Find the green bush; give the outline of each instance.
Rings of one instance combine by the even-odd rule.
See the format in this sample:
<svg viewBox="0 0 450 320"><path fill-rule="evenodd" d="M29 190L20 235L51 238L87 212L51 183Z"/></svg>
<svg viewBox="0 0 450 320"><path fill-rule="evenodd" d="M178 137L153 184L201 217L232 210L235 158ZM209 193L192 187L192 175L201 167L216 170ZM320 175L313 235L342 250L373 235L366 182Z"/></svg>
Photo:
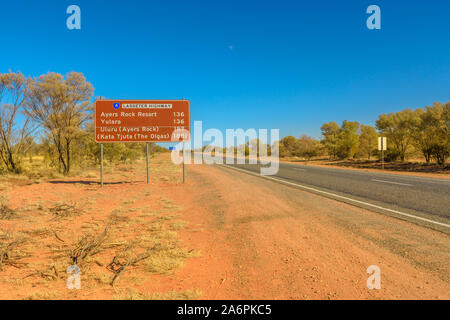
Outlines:
<svg viewBox="0 0 450 320"><path fill-rule="evenodd" d="M401 152L398 150L394 148L388 148L388 150L384 152L384 160L387 162L392 162L398 160L401 156ZM381 151L380 153L380 158L381 156Z"/></svg>

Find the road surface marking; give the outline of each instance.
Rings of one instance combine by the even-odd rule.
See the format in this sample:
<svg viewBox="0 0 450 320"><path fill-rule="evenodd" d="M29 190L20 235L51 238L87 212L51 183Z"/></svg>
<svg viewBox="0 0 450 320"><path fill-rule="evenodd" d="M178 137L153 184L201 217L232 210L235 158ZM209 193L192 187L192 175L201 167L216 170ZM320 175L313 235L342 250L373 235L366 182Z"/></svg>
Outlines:
<svg viewBox="0 0 450 320"><path fill-rule="evenodd" d="M305 169L297 168L293 168L293 170L295 170L304 172L308 171Z"/></svg>
<svg viewBox="0 0 450 320"><path fill-rule="evenodd" d="M432 220L420 217L406 213L391 209L383 207L369 203L346 197L335 194L317 189L290 182L280 179L275 178L268 176L263 176L257 173L227 165L221 165L223 166L249 174L253 175L270 180L276 181L284 184L291 185L298 187L318 193L324 194L342 199L356 203L362 204L371 207L383 210L397 214L403 216L419 220L433 224L443 226L450 229L450 225Z"/></svg>
<svg viewBox="0 0 450 320"><path fill-rule="evenodd" d="M366 175L378 177L382 176L384 178L401 178L405 180L413 180L413 182L419 182L425 181L426 183L439 184L450 184L450 179L445 179L441 177L440 178L434 177L427 177L412 175L398 173L392 172L387 173L385 172L359 171L348 169L342 168L338 168L320 167L312 165L311 169L315 167L316 169L321 170L335 172L337 171L346 172L347 174ZM288 167L290 168L298 165L288 163L280 162L280 167Z"/></svg>
<svg viewBox="0 0 450 320"><path fill-rule="evenodd" d="M410 184L402 183L394 182L383 180L372 179L372 181L391 184L401 185L408 186L413 186Z"/></svg>

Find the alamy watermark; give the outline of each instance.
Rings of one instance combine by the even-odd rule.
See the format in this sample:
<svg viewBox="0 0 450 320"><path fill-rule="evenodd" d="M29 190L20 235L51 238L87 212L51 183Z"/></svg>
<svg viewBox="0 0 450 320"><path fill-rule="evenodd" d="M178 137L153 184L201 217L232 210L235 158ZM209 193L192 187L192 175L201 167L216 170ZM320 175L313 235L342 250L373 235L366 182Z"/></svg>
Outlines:
<svg viewBox="0 0 450 320"><path fill-rule="evenodd" d="M373 29L380 30L381 28L381 10L379 6L375 5L371 5L367 8L366 13L370 15L366 22L367 28L370 30L375 30Z"/></svg>
<svg viewBox="0 0 450 320"><path fill-rule="evenodd" d="M202 121L194 121L193 142L179 143L175 146L171 157L174 164L180 164L184 162L186 164L206 164L210 165L215 164L261 164L260 173L265 176L276 175L279 169L279 129L255 129L251 128L244 131L244 129L226 129L225 134L218 129L212 128L203 132L203 126ZM180 137L190 136L189 131L181 129L173 131L172 140L176 141ZM184 152L184 157L180 154L184 147L190 152Z"/></svg>
<svg viewBox="0 0 450 320"><path fill-rule="evenodd" d="M66 25L69 30L80 30L81 28L81 10L79 6L75 5L71 5L67 7L66 13L70 15L67 19L66 21Z"/></svg>
<svg viewBox="0 0 450 320"><path fill-rule="evenodd" d="M367 268L366 273L370 275L368 278L366 283L369 290L375 290L373 289L380 290L381 288L381 270L379 266L375 265L372 265Z"/></svg>
<svg viewBox="0 0 450 320"><path fill-rule="evenodd" d="M81 8L77 5L69 5L66 10L66 14L70 15L66 21L66 25L69 30L81 30ZM370 14L366 22L366 25L369 30L381 30L381 8L377 5L370 5L366 10L366 14ZM231 46L228 47L232 50L234 48Z"/></svg>
<svg viewBox="0 0 450 320"><path fill-rule="evenodd" d="M81 290L81 272L80 268L76 265L72 265L67 268L66 273L70 275L67 279L66 284L68 289L71 290Z"/></svg>

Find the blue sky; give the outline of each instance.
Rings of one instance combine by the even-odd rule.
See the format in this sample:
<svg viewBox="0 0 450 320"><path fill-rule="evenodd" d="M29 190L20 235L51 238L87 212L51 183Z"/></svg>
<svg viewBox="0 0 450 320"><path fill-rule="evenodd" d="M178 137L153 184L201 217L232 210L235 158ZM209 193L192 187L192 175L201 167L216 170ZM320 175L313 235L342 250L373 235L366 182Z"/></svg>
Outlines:
<svg viewBox="0 0 450 320"><path fill-rule="evenodd" d="M332 121L353 120L373 125L379 114L409 108L415 108L450 99L450 1L442 0L302 1L209 0L205 1L180 0L148 1L137 0L119 1L86 1L82 0L34 1L2 1L0 9L0 26L2 33L0 44L0 72L20 71L29 76L36 76L51 71L65 74L70 71L82 72L95 88L95 95L116 99L172 99L185 98L191 100L192 120L202 120L205 128L280 128L281 136L307 134L319 138L321 123ZM66 27L66 8L73 3L81 7L82 30L69 31ZM366 29L366 8L373 3L381 6L382 30Z"/></svg>

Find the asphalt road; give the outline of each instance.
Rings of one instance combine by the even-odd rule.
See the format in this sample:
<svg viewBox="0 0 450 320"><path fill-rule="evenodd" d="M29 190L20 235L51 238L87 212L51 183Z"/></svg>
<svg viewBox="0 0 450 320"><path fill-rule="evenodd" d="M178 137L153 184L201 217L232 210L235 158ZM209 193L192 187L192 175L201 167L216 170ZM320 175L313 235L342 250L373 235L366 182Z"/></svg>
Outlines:
<svg viewBox="0 0 450 320"><path fill-rule="evenodd" d="M449 229L450 223L450 180L402 175L323 167L294 164L280 163L279 173L270 178L283 181L293 186L297 185L305 187L322 191L322 195L328 196L332 198L377 211L383 212L411 220L409 215L420 218L414 219L433 227L433 222L429 223L425 220L436 221L438 229ZM260 165L241 165L235 164L231 167L260 174ZM394 210L405 214L395 214Z"/></svg>

